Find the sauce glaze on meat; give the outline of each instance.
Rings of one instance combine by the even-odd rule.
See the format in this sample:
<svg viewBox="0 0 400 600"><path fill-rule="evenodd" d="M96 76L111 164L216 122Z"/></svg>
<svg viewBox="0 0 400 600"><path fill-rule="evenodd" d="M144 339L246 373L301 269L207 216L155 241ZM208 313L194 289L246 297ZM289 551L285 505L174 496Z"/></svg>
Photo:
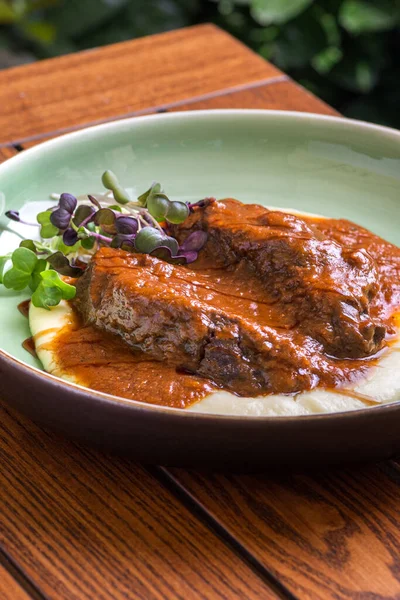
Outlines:
<svg viewBox="0 0 400 600"><path fill-rule="evenodd" d="M394 315L400 304L400 249L348 221L298 216L226 199L196 210L184 224L173 228L173 235L182 241L195 229L208 231L208 241L198 260L187 267L171 265L150 256L103 248L94 256L86 273L78 281L75 308L85 327L78 325L57 339L58 360L66 372L75 373L90 387L125 397L174 406L187 407L216 388L228 390L242 396L256 396L274 393L296 393L318 387L339 388L359 380L396 334Z"/></svg>

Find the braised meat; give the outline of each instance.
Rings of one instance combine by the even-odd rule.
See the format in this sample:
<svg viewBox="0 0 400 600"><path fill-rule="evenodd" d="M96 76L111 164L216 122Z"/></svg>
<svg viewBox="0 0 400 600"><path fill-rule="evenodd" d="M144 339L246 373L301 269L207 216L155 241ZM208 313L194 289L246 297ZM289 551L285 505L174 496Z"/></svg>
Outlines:
<svg viewBox="0 0 400 600"><path fill-rule="evenodd" d="M389 302L400 304L400 290L385 279L377 269L381 245L386 244L395 253L393 269L400 260L400 254L396 248L346 221L330 221L300 217L226 199L195 210L184 225L174 227L172 233L181 241L198 228L208 231L208 241L198 260L187 266L172 265L151 256L107 248L100 249L93 258L87 271L78 283L75 306L85 323L117 336L137 354L175 367L178 372L186 372L209 379L217 386L248 396L271 393L290 393L311 389L316 386L334 387L351 381L369 367L367 359L383 347L387 331L391 332L392 309ZM364 246L373 252L361 248L359 241L364 235Z"/></svg>
<svg viewBox="0 0 400 600"><path fill-rule="evenodd" d="M286 393L311 387L315 376L309 368L308 360L299 355L298 346L292 339L287 318L278 314L274 308L254 300L254 295L260 295L257 284L253 282L253 294L247 299L238 281L245 275L241 267L231 272L228 281L222 272L217 279L210 272L197 273L181 266L174 266L147 255L133 254L104 247L93 258L88 270L78 283L75 305L86 323L118 336L133 349L154 359L175 365L179 369L207 377L219 385L243 395L253 395L278 389ZM279 334L267 323L280 321L283 329Z"/></svg>
<svg viewBox="0 0 400 600"><path fill-rule="evenodd" d="M329 355L345 358L359 358L371 355L380 349L385 336L385 328L383 324L372 319L368 307L379 291L378 274L374 260L366 250L344 246L326 236L318 227L318 219L314 219L311 223L297 216L283 212L269 210L257 205L247 205L234 200L211 203L206 209L197 209L183 225L175 228L173 234L182 241L194 230L201 229L208 232L207 253L225 269L243 260L251 267L253 274L263 282L267 302L280 304L282 311L288 311L294 316L298 330L320 342Z"/></svg>

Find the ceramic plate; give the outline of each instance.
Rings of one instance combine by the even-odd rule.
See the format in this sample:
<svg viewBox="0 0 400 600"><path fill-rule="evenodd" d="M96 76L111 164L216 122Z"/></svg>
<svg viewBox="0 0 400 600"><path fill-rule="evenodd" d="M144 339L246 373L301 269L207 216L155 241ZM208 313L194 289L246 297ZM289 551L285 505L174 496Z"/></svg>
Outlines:
<svg viewBox="0 0 400 600"><path fill-rule="evenodd" d="M0 208L30 211L34 215L49 204L49 193L67 191L76 194L100 190L99 179L106 168L116 172L125 185L130 183L133 194L147 188L150 181L159 180L174 199L195 200L205 196L235 197L243 201L285 207L353 220L392 242L400 245L400 133L386 128L333 117L276 111L221 110L168 114L124 120L94 127L61 137L24 152L0 166ZM346 413L300 417L243 418L205 415L148 405L99 394L61 381L42 372L38 362L22 349L21 343L29 334L27 322L15 307L27 296L0 289L0 387L6 400L42 424L84 441L126 452L140 460L179 465L208 465L212 467L257 468L268 466L350 461L390 456L400 450L400 403ZM18 236L4 230L0 235L0 255L19 244ZM1 216L0 227L11 224Z"/></svg>

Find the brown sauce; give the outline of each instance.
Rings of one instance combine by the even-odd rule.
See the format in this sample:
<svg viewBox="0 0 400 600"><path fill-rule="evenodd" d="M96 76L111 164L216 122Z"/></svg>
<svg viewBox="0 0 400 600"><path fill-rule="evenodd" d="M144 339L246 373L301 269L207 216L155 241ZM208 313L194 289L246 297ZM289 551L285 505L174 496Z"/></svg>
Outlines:
<svg viewBox="0 0 400 600"><path fill-rule="evenodd" d="M267 297L264 286L242 263L228 268L220 265L214 256L204 253L197 262L189 266L198 276L198 281L191 278L184 282L190 300L191 286L196 285L197 299L205 303L210 301L232 314L241 316L250 331L260 330L260 343L266 341L265 330L271 330L278 340L295 349L298 372L305 366L314 368L318 373L313 384L307 389L318 386L348 393L340 388L358 382L388 349L397 332L397 316L400 305L400 249L346 220L325 220L303 217L304 221L329 239L345 247L346 251L356 253L361 249L366 250L374 262L379 278L379 291L371 302L369 309L371 317L385 323L386 335L382 348L374 355L355 359L332 357L309 339L299 328L294 313L283 308L282 304L274 301L273 292ZM77 379L81 384L98 391L154 404L185 408L208 395L211 391L223 387L202 376L182 372L179 361L172 358L166 362L154 360L144 353L136 351L124 344L121 339L91 326L83 326L76 314L76 320L58 336L52 347L62 372ZM159 267L168 280L168 265ZM341 286L349 283L337 281L338 294ZM362 397L362 401L373 403L373 399ZM251 391L240 395L261 395ZM164 275L157 272L158 281L162 280ZM290 377L286 371L281 377ZM149 278L149 286L155 285Z"/></svg>
<svg viewBox="0 0 400 600"><path fill-rule="evenodd" d="M30 299L28 299L26 300L21 302L17 307L19 311L24 317L28 318L29 314Z"/></svg>
<svg viewBox="0 0 400 600"><path fill-rule="evenodd" d="M180 408L185 408L208 395L215 388L210 382L202 378L177 372L175 367L164 363L149 360L142 354L136 354L116 338L91 326L83 326L77 315L74 323L65 327L49 349L55 352L63 374L76 378L78 382L85 386L100 392L149 403Z"/></svg>
<svg viewBox="0 0 400 600"><path fill-rule="evenodd" d="M35 342L33 337L28 337L30 338L25 339L23 343L22 342L22 347L28 352L35 358L38 358L36 351Z"/></svg>

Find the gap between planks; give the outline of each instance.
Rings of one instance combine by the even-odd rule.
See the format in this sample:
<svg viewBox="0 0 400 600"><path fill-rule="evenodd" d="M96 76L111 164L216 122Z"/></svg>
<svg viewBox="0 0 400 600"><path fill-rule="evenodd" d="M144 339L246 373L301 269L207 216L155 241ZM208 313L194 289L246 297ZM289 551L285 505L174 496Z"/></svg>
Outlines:
<svg viewBox="0 0 400 600"><path fill-rule="evenodd" d="M6 551L0 547L0 570L2 566L4 569L12 579L16 587L18 586L21 590L21 600L44 600L48 600L47 596L41 592L31 580L24 572L22 568L10 557ZM16 600L20 600L19 596L14 599Z"/></svg>
<svg viewBox="0 0 400 600"><path fill-rule="evenodd" d="M204 525L220 538L223 543L246 563L251 568L255 574L263 580L281 600L299 600L298 597L288 590L285 585L268 570L263 564L258 561L256 557L243 546L240 541L227 530L220 521L211 514L202 503L197 500L169 471L167 467L157 466L154 467L146 466L146 470L151 474L171 493L198 519L204 523Z"/></svg>
<svg viewBox="0 0 400 600"><path fill-rule="evenodd" d="M14 140L10 142L0 144L0 149L13 147L18 151L24 150L23 145L28 144L36 145L36 143L55 137L81 130L86 128L130 118L166 112L182 107L187 107L195 103L204 102L218 98L263 87L290 81L290 77L284 74L269 78L263 79L254 83L241 84L212 92L195 96L172 102L148 107L141 109L127 112L111 117L100 119L69 127L57 129L51 131Z"/></svg>

